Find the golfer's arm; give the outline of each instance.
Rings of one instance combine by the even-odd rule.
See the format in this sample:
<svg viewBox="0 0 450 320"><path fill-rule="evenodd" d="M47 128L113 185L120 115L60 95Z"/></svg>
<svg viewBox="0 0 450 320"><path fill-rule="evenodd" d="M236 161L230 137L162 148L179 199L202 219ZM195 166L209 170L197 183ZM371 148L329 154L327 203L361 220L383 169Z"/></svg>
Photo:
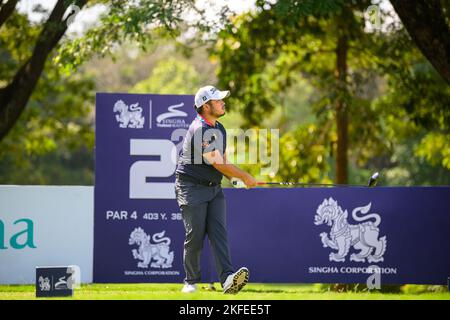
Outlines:
<svg viewBox="0 0 450 320"><path fill-rule="evenodd" d="M226 151L223 156L224 162L225 164L229 163L227 161L227 158ZM225 177L229 180L231 180L232 177L230 176L228 176L224 174Z"/></svg>
<svg viewBox="0 0 450 320"><path fill-rule="evenodd" d="M248 176L248 173L232 164L228 163L226 159L226 154L223 158L219 152L212 151L208 153L203 154L203 157L216 169L224 175L229 179L234 177L243 180Z"/></svg>

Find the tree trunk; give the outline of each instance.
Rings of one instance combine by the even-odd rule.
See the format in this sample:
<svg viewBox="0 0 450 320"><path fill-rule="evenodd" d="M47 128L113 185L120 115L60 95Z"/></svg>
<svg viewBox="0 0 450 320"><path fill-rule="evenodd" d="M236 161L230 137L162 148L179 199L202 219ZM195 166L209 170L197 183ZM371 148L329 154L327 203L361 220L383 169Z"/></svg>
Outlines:
<svg viewBox="0 0 450 320"><path fill-rule="evenodd" d="M9 0L9 1L2 5L2 1L0 1L0 6L1 4L0 11L0 27L2 26L7 19L13 12L15 8L18 1L19 0Z"/></svg>
<svg viewBox="0 0 450 320"><path fill-rule="evenodd" d="M419 49L430 62L441 76L450 84L450 29L446 23L444 14L439 0L391 0L392 5L412 39L415 42ZM445 9L450 11L450 8Z"/></svg>
<svg viewBox="0 0 450 320"><path fill-rule="evenodd" d="M62 19L64 14L71 2L64 0L58 0L50 16L43 27L43 29L37 40L35 47L31 56L21 67L17 72L11 82L4 88L0 90L0 141L5 137L17 121L25 108L31 95L35 88L44 68L47 59L50 53L56 46L64 34L68 27L66 21ZM86 4L87 0L79 0L74 3L81 8Z"/></svg>
<svg viewBox="0 0 450 320"><path fill-rule="evenodd" d="M348 41L346 35L339 34L336 50L336 73L338 93L336 104L337 141L336 170L336 183L345 184L348 180L348 124L347 95L347 87L346 83L347 69L347 63Z"/></svg>

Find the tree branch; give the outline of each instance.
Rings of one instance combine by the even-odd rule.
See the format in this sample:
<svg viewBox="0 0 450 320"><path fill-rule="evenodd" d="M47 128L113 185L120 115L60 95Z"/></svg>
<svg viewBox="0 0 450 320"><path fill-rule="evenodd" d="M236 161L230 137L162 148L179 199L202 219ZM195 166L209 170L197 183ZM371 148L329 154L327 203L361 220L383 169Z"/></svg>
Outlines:
<svg viewBox="0 0 450 320"><path fill-rule="evenodd" d="M430 62L441 76L450 84L450 29L446 23L442 7L439 0L418 0L414 1L406 0L390 0L393 6L409 34L419 49Z"/></svg>

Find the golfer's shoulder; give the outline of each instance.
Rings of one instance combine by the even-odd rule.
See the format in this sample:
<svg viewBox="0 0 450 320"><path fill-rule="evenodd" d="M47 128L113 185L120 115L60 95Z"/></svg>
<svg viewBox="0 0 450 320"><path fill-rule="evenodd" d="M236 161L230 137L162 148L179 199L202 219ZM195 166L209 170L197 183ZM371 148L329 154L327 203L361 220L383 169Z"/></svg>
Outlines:
<svg viewBox="0 0 450 320"><path fill-rule="evenodd" d="M190 134L193 134L198 131L204 131L204 127L202 122L196 118L195 118L190 125L188 131L192 133Z"/></svg>
<svg viewBox="0 0 450 320"><path fill-rule="evenodd" d="M217 128L222 131L226 133L226 130L224 126L218 121L216 121L217 125Z"/></svg>

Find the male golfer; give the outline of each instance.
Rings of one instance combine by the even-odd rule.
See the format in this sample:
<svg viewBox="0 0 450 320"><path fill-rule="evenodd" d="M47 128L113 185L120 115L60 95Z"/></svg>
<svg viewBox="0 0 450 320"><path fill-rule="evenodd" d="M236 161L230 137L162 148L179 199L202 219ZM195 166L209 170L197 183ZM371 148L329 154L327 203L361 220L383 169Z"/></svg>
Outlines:
<svg viewBox="0 0 450 320"><path fill-rule="evenodd" d="M226 129L216 120L225 114L225 104L223 99L229 96L230 91L221 91L212 86L206 86L199 89L196 94L194 107L198 114L190 126L184 140L176 171L176 178L175 189L177 200L181 210L186 234L184 245L184 267L186 275L182 292L191 293L197 290L197 283L201 282L200 260L205 234L208 236L215 260L217 270L223 289L224 293L238 293L248 282L249 273L248 269L243 267L235 272L231 264L226 227L226 202L221 186L221 181L224 174L229 179L233 177L241 179L249 189L257 184L255 179L248 173L227 162L225 153L226 147Z"/></svg>

